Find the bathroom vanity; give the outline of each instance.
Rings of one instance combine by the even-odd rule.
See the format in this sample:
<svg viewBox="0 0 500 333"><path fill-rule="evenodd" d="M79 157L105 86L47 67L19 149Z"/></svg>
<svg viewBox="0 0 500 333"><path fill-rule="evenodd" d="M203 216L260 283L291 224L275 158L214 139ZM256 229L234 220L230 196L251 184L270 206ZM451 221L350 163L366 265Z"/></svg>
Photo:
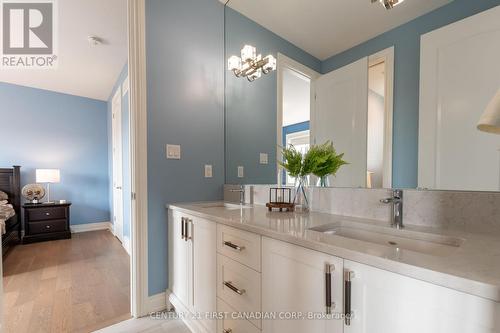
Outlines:
<svg viewBox="0 0 500 333"><path fill-rule="evenodd" d="M263 205L242 205L216 202L211 203L177 204L169 206L169 268L170 302L193 332L276 332L384 332L469 333L500 332L500 268L497 261L500 256L500 240L490 236L407 226L404 230L398 230L376 221L311 212L307 214L268 212Z"/></svg>

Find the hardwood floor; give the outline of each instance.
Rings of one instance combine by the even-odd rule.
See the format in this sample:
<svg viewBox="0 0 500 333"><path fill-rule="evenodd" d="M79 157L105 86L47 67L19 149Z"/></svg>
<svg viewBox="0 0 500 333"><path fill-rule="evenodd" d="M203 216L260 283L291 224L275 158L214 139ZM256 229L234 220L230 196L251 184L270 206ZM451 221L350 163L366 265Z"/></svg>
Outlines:
<svg viewBox="0 0 500 333"><path fill-rule="evenodd" d="M129 256L116 238L108 231L95 231L75 234L72 239L53 241L16 246L5 258L3 270L4 302L4 316L6 333L41 332L90 332L130 318L130 277Z"/></svg>

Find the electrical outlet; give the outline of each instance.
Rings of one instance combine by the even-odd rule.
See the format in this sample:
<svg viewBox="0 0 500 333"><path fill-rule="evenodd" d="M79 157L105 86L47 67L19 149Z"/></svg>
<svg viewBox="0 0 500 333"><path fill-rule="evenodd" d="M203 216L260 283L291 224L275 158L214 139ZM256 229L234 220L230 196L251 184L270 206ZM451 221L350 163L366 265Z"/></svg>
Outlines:
<svg viewBox="0 0 500 333"><path fill-rule="evenodd" d="M205 178L212 178L213 176L213 174L212 165L205 165L204 170L205 170L204 173Z"/></svg>
<svg viewBox="0 0 500 333"><path fill-rule="evenodd" d="M268 162L268 154L266 153L260 153L260 164L266 164L267 166Z"/></svg>
<svg viewBox="0 0 500 333"><path fill-rule="evenodd" d="M238 166L237 170L238 176L238 178L243 178L244 176L244 167L242 166Z"/></svg>
<svg viewBox="0 0 500 333"><path fill-rule="evenodd" d="M175 159L180 160L181 158L181 146L179 145L175 145L167 144L166 147L166 153L167 159Z"/></svg>

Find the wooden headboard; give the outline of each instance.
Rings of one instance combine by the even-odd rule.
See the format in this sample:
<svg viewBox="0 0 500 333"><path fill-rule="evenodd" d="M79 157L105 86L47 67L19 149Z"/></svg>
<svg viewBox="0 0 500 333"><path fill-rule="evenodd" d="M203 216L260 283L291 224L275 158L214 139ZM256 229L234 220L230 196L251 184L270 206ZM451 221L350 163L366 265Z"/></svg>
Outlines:
<svg viewBox="0 0 500 333"><path fill-rule="evenodd" d="M9 203L11 203L16 211L16 216L12 218L20 220L21 206L21 199L20 176L20 166L15 166L12 168L0 168L0 190L8 194L9 198Z"/></svg>

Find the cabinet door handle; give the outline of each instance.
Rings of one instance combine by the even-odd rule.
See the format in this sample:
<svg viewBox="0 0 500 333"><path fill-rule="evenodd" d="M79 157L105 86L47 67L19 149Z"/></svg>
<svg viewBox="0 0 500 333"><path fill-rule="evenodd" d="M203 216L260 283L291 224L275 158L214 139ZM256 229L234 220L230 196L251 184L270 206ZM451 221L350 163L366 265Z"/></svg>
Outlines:
<svg viewBox="0 0 500 333"><path fill-rule="evenodd" d="M185 219L183 216L181 219L181 237L184 241L185 239Z"/></svg>
<svg viewBox="0 0 500 333"><path fill-rule="evenodd" d="M239 289L233 285L231 281L224 281L224 285L236 293L240 295L242 295L246 293L246 290L242 289Z"/></svg>
<svg viewBox="0 0 500 333"><path fill-rule="evenodd" d="M194 239L193 238L193 223L192 219L190 219L186 218L186 225L185 230L186 228L186 234L185 239L186 241Z"/></svg>
<svg viewBox="0 0 500 333"><path fill-rule="evenodd" d="M345 283L344 290L345 294L344 297L344 305L345 325L350 327L351 323L352 310L351 307L351 291L352 285L351 287L352 282L351 282L354 276L354 272L346 270L344 279Z"/></svg>
<svg viewBox="0 0 500 333"><path fill-rule="evenodd" d="M48 212L45 213L46 216L50 216L50 213Z"/></svg>
<svg viewBox="0 0 500 333"><path fill-rule="evenodd" d="M223 331L221 332L226 333L232 333L233 332L232 329L223 329Z"/></svg>
<svg viewBox="0 0 500 333"><path fill-rule="evenodd" d="M240 252L244 250L246 248L243 246L239 246L229 241L224 241L224 245Z"/></svg>
<svg viewBox="0 0 500 333"><path fill-rule="evenodd" d="M332 274L335 270L335 266L330 264L326 264L325 267L325 289L326 293L325 294L326 298L325 302L326 308L326 314L331 314L332 312Z"/></svg>
<svg viewBox="0 0 500 333"><path fill-rule="evenodd" d="M52 227L50 225L46 225L46 229L50 229Z"/></svg>

